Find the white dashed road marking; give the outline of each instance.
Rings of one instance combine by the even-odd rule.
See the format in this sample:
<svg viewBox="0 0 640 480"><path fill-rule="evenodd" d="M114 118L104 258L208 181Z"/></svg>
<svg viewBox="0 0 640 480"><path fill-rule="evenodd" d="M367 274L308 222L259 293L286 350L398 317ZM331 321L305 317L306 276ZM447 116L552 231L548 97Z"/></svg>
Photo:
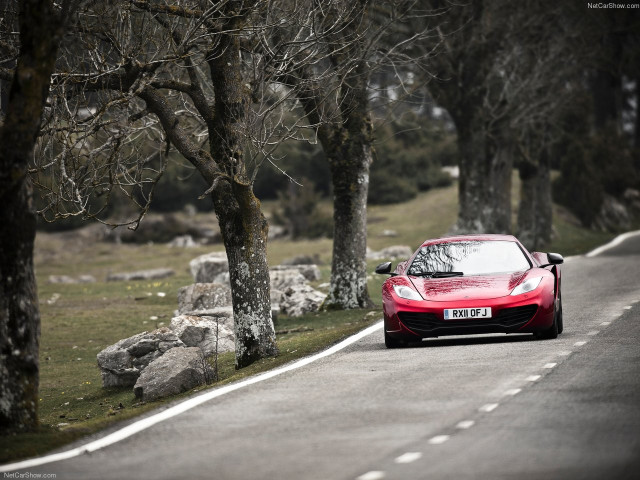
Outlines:
<svg viewBox="0 0 640 480"><path fill-rule="evenodd" d="M449 440L450 439L450 435L439 435L431 438L428 442L429 444L436 445L442 444Z"/></svg>
<svg viewBox="0 0 640 480"><path fill-rule="evenodd" d="M458 423L456 426L457 429L468 429L472 427L475 423L475 421L471 420L466 420Z"/></svg>
<svg viewBox="0 0 640 480"><path fill-rule="evenodd" d="M356 478L358 479L355 480L380 480L384 478L386 474L382 471L370 471Z"/></svg>
<svg viewBox="0 0 640 480"><path fill-rule="evenodd" d="M491 412L496 409L499 405L498 403L493 403L489 404L486 404L479 408L479 411L484 413L488 413Z"/></svg>
<svg viewBox="0 0 640 480"><path fill-rule="evenodd" d="M394 461L399 464L404 464L411 463L421 458L424 455L420 452L408 452L396 458Z"/></svg>
<svg viewBox="0 0 640 480"><path fill-rule="evenodd" d="M530 382L534 382L538 381L541 377L541 375L532 375L526 378L526 380Z"/></svg>

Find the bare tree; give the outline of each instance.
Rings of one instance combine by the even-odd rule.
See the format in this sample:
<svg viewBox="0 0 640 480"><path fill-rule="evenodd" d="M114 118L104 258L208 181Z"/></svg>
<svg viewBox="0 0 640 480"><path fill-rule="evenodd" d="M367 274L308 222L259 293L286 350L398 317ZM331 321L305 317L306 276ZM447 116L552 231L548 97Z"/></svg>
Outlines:
<svg viewBox="0 0 640 480"><path fill-rule="evenodd" d="M511 232L511 176L517 151L523 152L518 139L527 138L529 151L533 140L544 142L549 136L526 134L545 127L566 100L562 95L567 76L575 67L576 60L569 48L570 25L566 23L567 17L558 14L561 6L545 0L523 4L478 1L462 5L445 2L431 2L445 9L442 22L438 27L442 46L433 62L437 80L430 82L428 86L436 101L447 109L456 126L460 153L459 212L456 230L464 232ZM536 156L545 147L535 145ZM520 208L523 213L530 209Z"/></svg>
<svg viewBox="0 0 640 480"><path fill-rule="evenodd" d="M11 78L4 121L0 128L0 200L2 204L0 211L0 309L0 429L30 429L38 424L39 346L40 322L36 285L33 266L33 248L36 230L36 218L32 203L32 185L28 176L28 167L40 127L41 116L49 90L50 79L54 66L58 45L64 32L65 20L72 14L77 2L72 0L60 2L56 5L51 0L25 0L18 3L6 3L0 13L1 34L0 43L2 62L14 68L0 72L5 80Z"/></svg>
<svg viewBox="0 0 640 480"><path fill-rule="evenodd" d="M404 88L405 74L408 68L419 69L429 55L414 47L429 33L427 20L432 13L422 7L419 1L355 1L334 0L327 2L315 2L315 30L324 40L315 48L313 61L297 62L293 68L283 69L280 78L282 84L294 90L317 140L322 146L331 171L334 201L334 225L331 287L324 308L361 308L373 305L367 291L366 252L366 206L369 188L369 168L372 161L373 133L370 98L374 94L371 79L378 70L394 71L400 89Z"/></svg>
<svg viewBox="0 0 640 480"><path fill-rule="evenodd" d="M182 0L171 1L115 0L107 3L90 3L80 13L76 30L79 41L66 46L55 74L51 108L35 170L39 185L48 193L49 204L42 214L51 217L77 215L105 220L105 207L115 195L131 200L140 213L128 222L134 229L149 208L155 187L166 166L168 150L176 149L199 173L210 186L204 194L212 197L229 262L236 333L236 367L241 368L260 358L277 354L270 307L269 276L266 258L267 223L252 189L259 167L267 161L278 167L272 152L279 143L288 139L314 141L305 131L315 128L296 108L299 89L306 89L306 82L282 86L283 72L317 60L317 51L325 35L314 26L319 6L307 1L274 0L269 2ZM320 68L313 80L322 81L325 75Z"/></svg>

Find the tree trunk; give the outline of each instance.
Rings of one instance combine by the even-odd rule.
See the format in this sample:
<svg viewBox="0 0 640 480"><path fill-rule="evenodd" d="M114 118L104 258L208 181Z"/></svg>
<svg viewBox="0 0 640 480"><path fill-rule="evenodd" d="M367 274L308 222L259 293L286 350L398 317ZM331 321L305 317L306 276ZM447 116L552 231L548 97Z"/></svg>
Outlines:
<svg viewBox="0 0 640 480"><path fill-rule="evenodd" d="M458 195L459 201L459 210L458 219L454 230L459 233L478 233L485 232L487 228L483 221L483 198L481 190L481 186L484 180L484 173L480 166L484 164L484 157L486 136L482 129L465 128L458 125L458 142L460 154Z"/></svg>
<svg viewBox="0 0 640 480"><path fill-rule="evenodd" d="M57 48L61 33L61 26L50 0L23 0L20 4L20 52L9 94L7 112L0 134L0 200L2 207L0 211L0 362L0 430L30 429L38 425L39 344L40 320L33 263L33 250L36 227L36 219L32 204L32 187L27 175L28 163L32 156L57 52ZM61 8L69 8L66 1Z"/></svg>
<svg viewBox="0 0 640 480"><path fill-rule="evenodd" d="M367 93L367 80L370 74L366 62L360 61L357 65L343 81L341 105L343 120L342 129L332 137L330 146L324 145L331 171L334 196L334 233L331 280L330 291L323 308L332 309L343 309L366 308L373 305L368 293L367 282L366 242L367 232L367 202L369 182L369 171L372 160L371 146L372 138L372 130Z"/></svg>
<svg viewBox="0 0 640 480"><path fill-rule="evenodd" d="M513 150L510 143L499 136L495 139L487 139L486 129L474 124L482 122L476 121L466 125L457 122L459 148L461 156L460 161L459 194L459 214L455 230L459 233L509 233L511 229L511 172L513 163L512 156Z"/></svg>
<svg viewBox="0 0 640 480"><path fill-rule="evenodd" d="M486 163L485 183L481 186L485 197L483 222L487 227L487 233L511 233L511 193L513 162L513 146L510 140L508 131L504 131L497 134L494 145L487 156Z"/></svg>
<svg viewBox="0 0 640 480"><path fill-rule="evenodd" d="M324 306L328 309L343 309L364 308L372 306L367 287L366 236L367 201L369 180L369 167L371 160L370 145L359 142L346 140L342 147L329 154L334 194L334 235L330 292Z"/></svg>
<svg viewBox="0 0 640 480"><path fill-rule="evenodd" d="M260 203L253 193L250 186L235 183L231 185L226 183L214 197L214 205L220 226L229 264L236 342L236 368L242 368L262 358L278 355L275 332L271 314L270 285L269 271L266 256L268 224L260 208Z"/></svg>
<svg viewBox="0 0 640 480"><path fill-rule="evenodd" d="M536 250L538 246L537 238L538 240L537 223L538 215L536 214L537 204L537 191L536 186L538 174L538 165L528 159L522 158L518 167L521 186L518 213L518 227L517 234L520 241L530 250Z"/></svg>
<svg viewBox="0 0 640 480"><path fill-rule="evenodd" d="M39 347L40 325L36 284L33 266L33 250L36 226L36 220L31 203L32 188L29 180L25 178L1 196L0 225L0 280L2 291L0 295L0 430L33 429L38 423Z"/></svg>
<svg viewBox="0 0 640 480"><path fill-rule="evenodd" d="M519 168L519 175L521 182L521 188L518 215L518 238L528 249L537 250L550 242L552 233L552 206L549 156L545 147L541 152L537 162L527 159L522 159Z"/></svg>
<svg viewBox="0 0 640 480"><path fill-rule="evenodd" d="M216 214L218 218L229 263L236 339L236 368L242 368L264 357L277 355L276 335L271 315L270 278L266 255L268 226L245 170L243 144L248 104L248 92L242 80L242 70L239 33L242 29L243 16L236 11L228 21L224 29L232 33L220 35L210 63L210 69L215 95L215 111L212 129L209 133L211 155L223 170L224 178L214 180L217 185L212 194Z"/></svg>
<svg viewBox="0 0 640 480"><path fill-rule="evenodd" d="M538 173L536 179L536 193L537 207L535 211L537 218L537 241L537 248L541 248L551 242L553 231L553 214L550 170L551 170L549 150L545 146L540 155L539 160Z"/></svg>

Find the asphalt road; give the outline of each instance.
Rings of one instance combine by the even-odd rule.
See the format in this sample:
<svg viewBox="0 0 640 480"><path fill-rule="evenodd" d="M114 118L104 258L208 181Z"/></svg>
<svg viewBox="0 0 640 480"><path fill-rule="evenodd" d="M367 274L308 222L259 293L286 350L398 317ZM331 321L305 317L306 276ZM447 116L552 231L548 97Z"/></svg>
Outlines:
<svg viewBox="0 0 640 480"><path fill-rule="evenodd" d="M381 329L342 351L307 366L219 397L102 450L19 472L55 474L57 479L343 479L347 480L404 479L640 479L640 302L640 235L594 258L572 257L563 267L563 299L565 330L556 340L537 341L531 336L502 335L432 339L413 349L385 350Z"/></svg>

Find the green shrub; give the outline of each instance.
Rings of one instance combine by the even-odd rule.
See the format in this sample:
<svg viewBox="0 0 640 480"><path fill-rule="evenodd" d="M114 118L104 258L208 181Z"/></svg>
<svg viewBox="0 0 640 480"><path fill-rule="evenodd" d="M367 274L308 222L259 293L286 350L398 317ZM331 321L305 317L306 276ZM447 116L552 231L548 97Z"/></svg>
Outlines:
<svg viewBox="0 0 640 480"><path fill-rule="evenodd" d="M405 202L415 198L418 192L416 182L383 170L376 170L371 173L368 195L368 203L372 205L381 205Z"/></svg>
<svg viewBox="0 0 640 480"><path fill-rule="evenodd" d="M273 219L274 223L285 227L293 239L308 238L333 237L333 218L329 213L319 209L320 196L315 190L314 184L306 179L302 179L302 186L291 183L284 192L280 192L278 208L273 213Z"/></svg>

